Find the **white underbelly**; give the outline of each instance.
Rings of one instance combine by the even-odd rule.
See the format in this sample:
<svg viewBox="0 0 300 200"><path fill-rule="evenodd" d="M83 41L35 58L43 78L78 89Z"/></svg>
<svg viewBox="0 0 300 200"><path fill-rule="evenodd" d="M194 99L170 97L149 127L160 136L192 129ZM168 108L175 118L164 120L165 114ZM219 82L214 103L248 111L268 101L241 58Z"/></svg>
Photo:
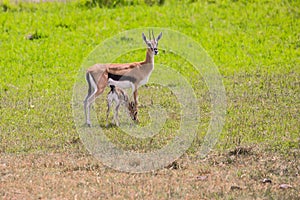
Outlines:
<svg viewBox="0 0 300 200"><path fill-rule="evenodd" d="M131 82L126 80L122 81L116 81L110 78L109 77L108 84L109 85L114 85L120 88L125 89L132 88L132 89L134 88L134 84Z"/></svg>

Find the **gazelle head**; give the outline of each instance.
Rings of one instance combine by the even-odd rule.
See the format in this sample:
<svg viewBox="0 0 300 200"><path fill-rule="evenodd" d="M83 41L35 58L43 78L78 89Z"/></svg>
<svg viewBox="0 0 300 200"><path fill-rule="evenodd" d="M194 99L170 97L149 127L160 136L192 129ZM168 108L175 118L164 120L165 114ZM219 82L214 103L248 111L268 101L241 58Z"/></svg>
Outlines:
<svg viewBox="0 0 300 200"><path fill-rule="evenodd" d="M138 121L137 114L138 114L137 107L136 107L134 102L132 101L130 101L128 105L128 107L131 119L135 121Z"/></svg>
<svg viewBox="0 0 300 200"><path fill-rule="evenodd" d="M148 41L144 33L142 33L142 36L144 41L148 47L148 49L150 49L153 55L157 55L158 53L158 42L161 38L162 36L162 32L159 34L157 38L155 38L153 31L152 29L152 39L151 37L150 30L149 33L149 39Z"/></svg>

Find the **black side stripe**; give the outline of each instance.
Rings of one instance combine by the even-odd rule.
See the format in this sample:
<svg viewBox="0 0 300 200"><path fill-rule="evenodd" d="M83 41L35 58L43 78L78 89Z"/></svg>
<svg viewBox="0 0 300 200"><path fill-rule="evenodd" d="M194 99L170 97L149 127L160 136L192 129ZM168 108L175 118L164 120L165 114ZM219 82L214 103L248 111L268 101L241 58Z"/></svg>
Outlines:
<svg viewBox="0 0 300 200"><path fill-rule="evenodd" d="M119 75L108 73L108 78L110 78L114 80L115 81L126 81L135 82L136 80L137 79L131 76L121 75Z"/></svg>

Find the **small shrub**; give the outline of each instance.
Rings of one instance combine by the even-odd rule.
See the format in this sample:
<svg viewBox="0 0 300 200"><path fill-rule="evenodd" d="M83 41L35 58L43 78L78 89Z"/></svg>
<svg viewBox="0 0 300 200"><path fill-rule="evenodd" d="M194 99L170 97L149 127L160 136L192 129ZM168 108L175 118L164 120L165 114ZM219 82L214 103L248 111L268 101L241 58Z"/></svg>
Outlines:
<svg viewBox="0 0 300 200"><path fill-rule="evenodd" d="M165 0L144 0L145 4L150 5L148 6L152 6L156 4L160 6L162 6L165 2Z"/></svg>
<svg viewBox="0 0 300 200"><path fill-rule="evenodd" d="M28 34L26 37L26 39L31 40L35 40L43 38L47 37L46 36L42 34L37 31L36 31L32 34Z"/></svg>
<svg viewBox="0 0 300 200"><path fill-rule="evenodd" d="M114 8L120 6L125 6L132 5L136 4L136 2L132 0L90 0L92 1L87 4L90 5L97 6L101 8L105 7L110 8Z"/></svg>

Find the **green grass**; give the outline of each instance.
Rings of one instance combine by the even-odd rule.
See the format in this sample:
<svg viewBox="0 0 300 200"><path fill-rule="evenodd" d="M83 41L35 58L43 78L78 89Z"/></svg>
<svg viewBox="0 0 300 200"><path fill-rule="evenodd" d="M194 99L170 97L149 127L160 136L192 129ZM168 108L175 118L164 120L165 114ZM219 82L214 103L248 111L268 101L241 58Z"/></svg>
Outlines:
<svg viewBox="0 0 300 200"><path fill-rule="evenodd" d="M0 151L5 153L16 152L61 151L74 145L78 137L73 121L71 101L74 83L82 62L98 44L120 32L138 27L166 27L183 33L200 43L212 58L222 74L227 96L228 105L226 121L217 149L229 149L233 146L257 144L267 149L287 152L293 148L299 148L299 79L300 71L299 60L300 54L299 50L300 44L299 1L278 1L201 1L197 2L172 1L160 6L156 5L148 6L140 0L130 6L111 8L103 8L87 6L86 1L78 1L67 3L39 3L35 4L3 2L0 5ZM196 92L200 108L204 110L201 125L206 131L210 115L209 98L205 84L200 76L190 71L189 63L166 52L156 57L156 62L171 66L187 77L193 75L191 82ZM178 125L176 114L170 117L163 135L154 142L154 148L162 147ZM155 96L155 90L151 85L141 89L141 102L150 102L144 95L150 92ZM137 146L143 150L149 150L149 143L136 141ZM116 134L112 137L120 142L128 140L128 136ZM166 97L160 101L171 109L172 98ZM144 59L144 51L131 57L135 61ZM147 120L146 108L141 108L141 119ZM194 143L195 148L206 132L199 132L199 137ZM111 128L109 132L117 129Z"/></svg>

